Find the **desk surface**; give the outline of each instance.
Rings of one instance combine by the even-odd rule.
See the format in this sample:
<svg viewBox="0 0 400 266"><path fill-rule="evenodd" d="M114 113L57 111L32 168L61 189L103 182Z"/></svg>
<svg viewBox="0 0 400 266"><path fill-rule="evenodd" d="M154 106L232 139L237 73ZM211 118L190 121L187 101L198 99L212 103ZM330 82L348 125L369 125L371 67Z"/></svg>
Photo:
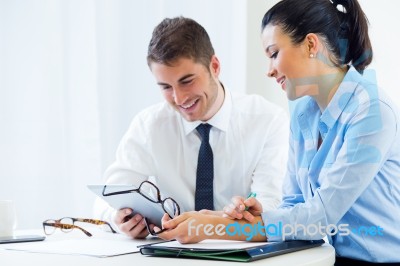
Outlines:
<svg viewBox="0 0 400 266"><path fill-rule="evenodd" d="M83 265L88 266L117 265L121 266L126 265L155 265L172 266L189 265L194 266L207 264L209 266L218 265L241 264L237 262L231 262L208 260L181 259L175 258L165 258L144 256L139 253L103 258L93 257L82 255L67 255L49 254L33 253L22 251L4 250L0 244L0 260L2 266L24 265L57 266L74 266ZM335 252L333 247L328 244L321 245L323 246L295 252L251 262L251 265L264 265L268 262L269 266L305 265L309 266L314 265L318 265L325 266L334 265L335 257Z"/></svg>

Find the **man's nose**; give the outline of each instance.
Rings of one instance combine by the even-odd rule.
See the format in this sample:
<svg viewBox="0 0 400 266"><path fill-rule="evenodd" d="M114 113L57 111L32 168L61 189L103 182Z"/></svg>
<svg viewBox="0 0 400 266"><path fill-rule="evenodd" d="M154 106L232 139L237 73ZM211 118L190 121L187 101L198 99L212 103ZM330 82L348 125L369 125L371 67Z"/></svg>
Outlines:
<svg viewBox="0 0 400 266"><path fill-rule="evenodd" d="M178 88L174 88L174 91L173 96L174 100L177 105L181 105L184 104L187 99L186 93Z"/></svg>

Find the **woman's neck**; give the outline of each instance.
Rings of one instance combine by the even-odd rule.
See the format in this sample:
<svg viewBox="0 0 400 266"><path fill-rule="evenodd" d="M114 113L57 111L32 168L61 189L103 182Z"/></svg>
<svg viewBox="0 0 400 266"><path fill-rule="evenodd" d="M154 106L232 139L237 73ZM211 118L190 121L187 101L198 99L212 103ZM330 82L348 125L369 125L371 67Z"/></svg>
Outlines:
<svg viewBox="0 0 400 266"><path fill-rule="evenodd" d="M344 67L345 68L334 68L333 71L328 71L324 74L321 74L318 78L319 87L319 91L318 95L312 96L316 101L322 113L324 111L335 94L344 77L347 72L348 68Z"/></svg>

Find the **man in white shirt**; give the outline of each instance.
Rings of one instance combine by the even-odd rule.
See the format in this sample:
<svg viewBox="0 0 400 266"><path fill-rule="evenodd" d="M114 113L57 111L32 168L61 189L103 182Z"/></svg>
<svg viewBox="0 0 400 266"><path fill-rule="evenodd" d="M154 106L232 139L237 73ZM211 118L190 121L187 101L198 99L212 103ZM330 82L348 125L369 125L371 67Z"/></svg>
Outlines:
<svg viewBox="0 0 400 266"><path fill-rule="evenodd" d="M275 209L281 201L281 186L286 167L288 144L288 119L284 110L259 96L236 94L225 88L219 80L220 64L216 56L208 35L204 28L196 22L187 18L179 17L163 20L154 30L148 49L148 64L166 101L143 110L134 119L119 145L115 162L105 171L106 184L133 184L138 187L144 180L152 180L164 195L172 198L179 203L182 212L202 209L198 206L213 206L208 209L222 210L236 194L246 196L250 191L256 193L265 210ZM134 238L142 238L148 235L143 217L139 213L131 217L132 210L126 209L115 211L97 201L96 212L101 218L112 222L123 232ZM202 140L197 127L205 123L210 125L209 142L212 152L212 162L206 164L211 170L211 181L204 181L209 185L211 205L197 205L197 198L200 193L198 161L200 157L199 152Z"/></svg>

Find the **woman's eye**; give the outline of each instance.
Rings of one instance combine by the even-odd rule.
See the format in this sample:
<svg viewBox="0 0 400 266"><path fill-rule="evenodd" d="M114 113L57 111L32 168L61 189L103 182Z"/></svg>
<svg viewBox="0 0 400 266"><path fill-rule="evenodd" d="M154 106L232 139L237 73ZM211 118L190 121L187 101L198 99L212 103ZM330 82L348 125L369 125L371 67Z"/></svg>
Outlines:
<svg viewBox="0 0 400 266"><path fill-rule="evenodd" d="M277 57L278 53L279 52L273 52L270 57L272 60L272 58L275 59Z"/></svg>

